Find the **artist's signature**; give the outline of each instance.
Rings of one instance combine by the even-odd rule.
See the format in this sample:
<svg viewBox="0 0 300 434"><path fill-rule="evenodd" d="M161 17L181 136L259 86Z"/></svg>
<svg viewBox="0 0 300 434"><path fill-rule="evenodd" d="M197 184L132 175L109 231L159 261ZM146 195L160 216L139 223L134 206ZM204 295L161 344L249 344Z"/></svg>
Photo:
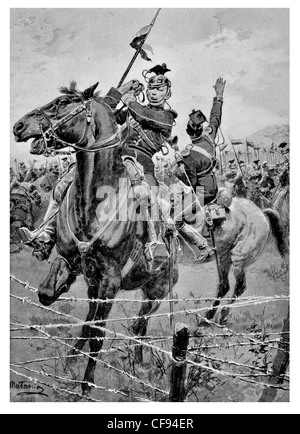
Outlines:
<svg viewBox="0 0 300 434"><path fill-rule="evenodd" d="M42 386L36 385L34 385L25 381L18 381L20 382L11 381L10 384L10 389L12 389L18 391L16 394L18 396L23 396L36 395L48 397L48 395L43 391L45 390Z"/></svg>

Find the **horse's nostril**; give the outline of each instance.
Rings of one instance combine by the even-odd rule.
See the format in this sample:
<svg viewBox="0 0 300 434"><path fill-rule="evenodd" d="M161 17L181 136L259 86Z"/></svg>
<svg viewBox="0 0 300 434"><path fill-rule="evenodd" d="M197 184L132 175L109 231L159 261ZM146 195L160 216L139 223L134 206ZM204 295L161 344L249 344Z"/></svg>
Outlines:
<svg viewBox="0 0 300 434"><path fill-rule="evenodd" d="M21 122L16 123L14 127L14 133L16 134L20 134L24 128L25 127L24 123L20 121Z"/></svg>

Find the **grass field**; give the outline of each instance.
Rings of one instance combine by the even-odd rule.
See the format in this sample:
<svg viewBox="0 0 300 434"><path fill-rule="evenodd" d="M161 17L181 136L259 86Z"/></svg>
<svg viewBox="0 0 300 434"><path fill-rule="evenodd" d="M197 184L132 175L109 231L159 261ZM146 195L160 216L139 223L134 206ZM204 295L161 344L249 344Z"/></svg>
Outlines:
<svg viewBox="0 0 300 434"><path fill-rule="evenodd" d="M202 347L188 357L206 366L212 370L188 366L186 401L213 402L255 402L259 400L264 387L247 381L267 382L268 377L259 375L271 368L278 344L269 342L280 337L274 333L281 332L284 320L287 315L288 305L286 301L272 302L266 304L241 307L232 309L227 326L236 332L235 336L215 326L201 329L201 336L190 340L190 347ZM66 369L64 356L69 348L55 340L59 338L70 345L79 332L78 326L46 329L56 339L49 339L33 330L11 332L12 338L30 337L34 339L11 339L11 363L17 364L21 362L55 357L55 360L37 361L13 368L17 372L57 387L56 391L42 384L35 394L23 394L23 392L36 392L37 384L14 373L11 374L11 401L77 401L81 392L79 381L83 379L87 359L80 356L71 369ZM144 348L144 363L139 365L134 362L134 347L128 342L118 341L113 334L109 334L110 340L105 341L96 372L95 383L106 389L115 389L118 393L94 388L90 395L92 399L104 401L137 401L141 400L168 401L168 395L154 389L156 387L163 391L169 392L169 380L170 360L168 356L152 348ZM289 295L289 275L271 239L260 258L248 270L246 296ZM214 262L203 265L193 265L181 261L179 282L173 290L177 299L208 297L215 297L217 280L216 266ZM45 279L49 268L49 263L39 263L31 254L30 249L26 248L19 253L11 253L11 274L35 287ZM11 303L11 322L15 324L37 325L42 324L69 323L68 319L12 298ZM136 301L141 299L140 291L127 293L120 291L116 298L130 298L133 302L114 305L108 319L127 318L136 315L140 306ZM56 302L52 308L84 321L87 311L87 302ZM150 319L147 336L172 337L169 319L165 316ZM38 305L38 296L12 280L10 293L20 297L28 297ZM130 320L107 322L107 328L115 332L129 335ZM67 296L86 297L86 287L80 276ZM178 301L173 308L178 311L208 306L208 303ZM196 315L175 315L175 321L187 324L191 333L196 327ZM171 352L172 343L170 339L152 344ZM279 390L274 401L289 401L288 391ZM169 304L164 302L157 313L169 313ZM256 339L256 345L244 334L249 334ZM244 381L231 375L245 375ZM139 378L142 382L138 383L132 377ZM69 394L57 388L69 390ZM248 377L250 372L257 376ZM286 381L283 386L289 387ZM251 370L249 366L258 369ZM89 351L87 345L84 350Z"/></svg>

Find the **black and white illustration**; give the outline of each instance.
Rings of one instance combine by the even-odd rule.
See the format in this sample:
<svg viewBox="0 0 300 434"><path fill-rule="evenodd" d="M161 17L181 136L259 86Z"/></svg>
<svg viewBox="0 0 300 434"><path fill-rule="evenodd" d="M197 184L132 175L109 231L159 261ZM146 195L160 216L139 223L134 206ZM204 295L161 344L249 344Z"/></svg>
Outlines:
<svg viewBox="0 0 300 434"><path fill-rule="evenodd" d="M289 9L263 8L110 8L11 8L10 14L11 127L10 168L10 400L16 402L288 402L290 386L289 365L289 151Z"/></svg>

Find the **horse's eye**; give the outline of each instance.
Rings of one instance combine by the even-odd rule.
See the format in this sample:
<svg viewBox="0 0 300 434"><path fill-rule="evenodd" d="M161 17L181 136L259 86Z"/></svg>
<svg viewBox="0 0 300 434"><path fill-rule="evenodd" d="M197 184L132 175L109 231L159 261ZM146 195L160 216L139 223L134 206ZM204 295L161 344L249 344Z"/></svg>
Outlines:
<svg viewBox="0 0 300 434"><path fill-rule="evenodd" d="M69 103L69 100L67 98L63 98L59 100L58 103L60 105L65 105Z"/></svg>

